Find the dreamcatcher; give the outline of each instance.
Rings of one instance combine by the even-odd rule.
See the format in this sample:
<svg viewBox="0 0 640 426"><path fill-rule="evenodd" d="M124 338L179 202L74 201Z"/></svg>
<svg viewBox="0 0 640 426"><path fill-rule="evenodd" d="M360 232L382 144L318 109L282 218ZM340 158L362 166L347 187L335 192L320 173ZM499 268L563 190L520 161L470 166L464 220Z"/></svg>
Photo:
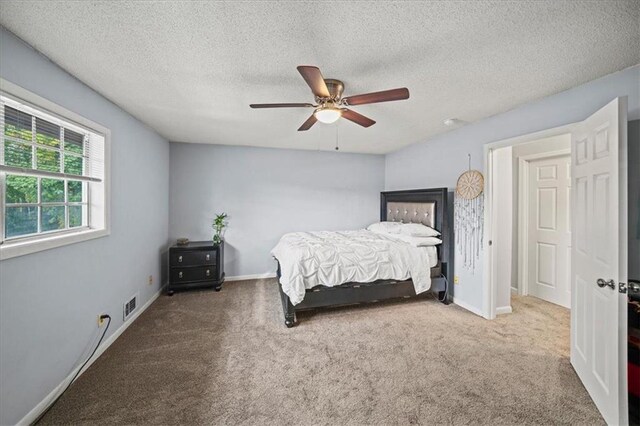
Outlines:
<svg viewBox="0 0 640 426"><path fill-rule="evenodd" d="M469 169L462 174L458 179L456 187L454 217L454 225L456 237L456 245L462 254L463 266L471 271L475 270L476 262L479 258L483 239L483 230L484 198L482 195L484 184L484 180L483 175L479 171L471 169L471 157L469 154Z"/></svg>

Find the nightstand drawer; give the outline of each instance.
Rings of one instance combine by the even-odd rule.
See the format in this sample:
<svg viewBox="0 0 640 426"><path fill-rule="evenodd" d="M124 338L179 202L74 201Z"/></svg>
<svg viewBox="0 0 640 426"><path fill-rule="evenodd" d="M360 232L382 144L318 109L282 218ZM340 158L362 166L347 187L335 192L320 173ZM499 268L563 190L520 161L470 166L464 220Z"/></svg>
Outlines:
<svg viewBox="0 0 640 426"><path fill-rule="evenodd" d="M171 281L172 285L189 282L198 281L216 280L216 268L207 266L207 267L176 268L171 268Z"/></svg>
<svg viewBox="0 0 640 426"><path fill-rule="evenodd" d="M216 253L213 249L212 251L199 250L197 251L182 251L171 253L170 260L170 266L174 267L208 265L216 265Z"/></svg>
<svg viewBox="0 0 640 426"><path fill-rule="evenodd" d="M220 291L224 280L224 240L219 244L215 245L210 241L196 241L183 245L170 247L167 261L168 265L168 281L167 292L170 296L174 291L178 291L195 289L210 288Z"/></svg>

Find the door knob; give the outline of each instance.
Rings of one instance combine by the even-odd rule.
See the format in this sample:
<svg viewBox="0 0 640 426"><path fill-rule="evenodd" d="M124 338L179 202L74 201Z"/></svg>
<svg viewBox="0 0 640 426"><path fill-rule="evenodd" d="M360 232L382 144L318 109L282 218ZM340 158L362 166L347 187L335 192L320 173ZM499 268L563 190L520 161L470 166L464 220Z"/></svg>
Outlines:
<svg viewBox="0 0 640 426"><path fill-rule="evenodd" d="M640 293L640 281L636 280L629 280L628 285L628 289L629 293Z"/></svg>
<svg viewBox="0 0 640 426"><path fill-rule="evenodd" d="M603 280L605 279L599 278L597 281L597 285L601 288L607 287L607 286L611 288L611 289L615 289L615 281L612 279L608 281Z"/></svg>

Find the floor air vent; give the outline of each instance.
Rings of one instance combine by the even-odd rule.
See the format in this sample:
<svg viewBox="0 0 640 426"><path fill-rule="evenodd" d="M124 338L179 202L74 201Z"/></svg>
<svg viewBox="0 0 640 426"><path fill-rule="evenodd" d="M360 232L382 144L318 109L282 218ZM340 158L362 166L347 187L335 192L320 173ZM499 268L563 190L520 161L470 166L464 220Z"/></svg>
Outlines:
<svg viewBox="0 0 640 426"><path fill-rule="evenodd" d="M124 311L123 320L127 320L130 315L134 312L137 306L137 294L133 296L128 301L124 303Z"/></svg>

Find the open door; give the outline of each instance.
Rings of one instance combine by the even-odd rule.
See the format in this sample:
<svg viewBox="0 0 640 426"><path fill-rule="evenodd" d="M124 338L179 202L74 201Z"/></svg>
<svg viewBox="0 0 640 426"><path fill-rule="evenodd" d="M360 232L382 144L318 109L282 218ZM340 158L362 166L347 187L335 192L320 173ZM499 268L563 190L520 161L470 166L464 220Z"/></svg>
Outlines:
<svg viewBox="0 0 640 426"><path fill-rule="evenodd" d="M626 294L622 292L627 278L627 98L617 98L580 124L572 135L571 182L573 218L572 224L571 355L571 363L605 420L609 424L628 424L627 369L627 354L626 350L627 328Z"/></svg>

